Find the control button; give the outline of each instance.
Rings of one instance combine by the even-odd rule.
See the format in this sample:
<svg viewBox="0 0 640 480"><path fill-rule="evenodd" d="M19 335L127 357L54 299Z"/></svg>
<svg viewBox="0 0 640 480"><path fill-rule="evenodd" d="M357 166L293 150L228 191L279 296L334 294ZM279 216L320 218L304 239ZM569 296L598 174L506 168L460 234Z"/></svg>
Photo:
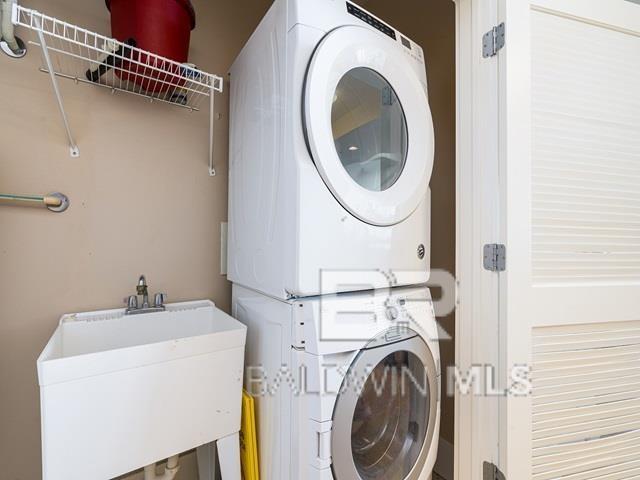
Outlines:
<svg viewBox="0 0 640 480"><path fill-rule="evenodd" d="M388 319L388 320L393 321L397 320L398 316L399 318L399 313L397 308L393 306L389 306L386 310L386 315Z"/></svg>
<svg viewBox="0 0 640 480"><path fill-rule="evenodd" d="M374 18L366 12L361 10L357 7L347 2L347 11L352 15L370 25L383 33L396 40L396 31L384 23Z"/></svg>

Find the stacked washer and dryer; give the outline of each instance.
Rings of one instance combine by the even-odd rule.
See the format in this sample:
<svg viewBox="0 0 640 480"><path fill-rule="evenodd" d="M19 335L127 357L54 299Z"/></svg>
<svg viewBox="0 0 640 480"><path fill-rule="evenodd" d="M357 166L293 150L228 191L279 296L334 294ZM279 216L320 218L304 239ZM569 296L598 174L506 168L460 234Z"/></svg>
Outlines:
<svg viewBox="0 0 640 480"><path fill-rule="evenodd" d="M353 3L343 0L276 0L231 68L228 275L233 284L233 315L248 326L246 386L256 399L260 471L262 480L423 480L430 479L437 452L440 408L440 364L436 326L430 294L425 285L429 276L430 206L429 182L433 163L433 128L428 101L425 65L422 49L401 33Z"/></svg>

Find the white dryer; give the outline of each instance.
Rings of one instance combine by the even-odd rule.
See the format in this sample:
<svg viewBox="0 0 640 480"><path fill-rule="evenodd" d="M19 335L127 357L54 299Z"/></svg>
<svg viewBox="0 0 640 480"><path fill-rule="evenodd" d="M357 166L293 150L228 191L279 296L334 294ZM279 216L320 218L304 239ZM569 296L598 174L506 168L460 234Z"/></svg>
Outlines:
<svg viewBox="0 0 640 480"><path fill-rule="evenodd" d="M233 316L248 326L245 387L255 396L261 480L429 480L436 460L440 417L440 364L436 325L429 291L425 288L399 288L386 291L333 295L297 300L283 301L234 285L233 290Z"/></svg>
<svg viewBox="0 0 640 480"><path fill-rule="evenodd" d="M425 64L422 49L404 35L356 5L344 0L276 0L234 63L231 69L228 276L231 281L283 299L329 293L425 283L428 279L430 243L430 195L428 186L433 165L434 143L432 120L428 102ZM322 281L323 272L361 272L343 281Z"/></svg>

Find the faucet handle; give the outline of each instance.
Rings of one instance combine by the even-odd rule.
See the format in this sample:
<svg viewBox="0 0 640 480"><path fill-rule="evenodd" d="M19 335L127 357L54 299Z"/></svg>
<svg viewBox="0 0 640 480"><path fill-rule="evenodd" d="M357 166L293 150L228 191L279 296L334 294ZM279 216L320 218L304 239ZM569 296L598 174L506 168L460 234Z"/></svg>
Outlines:
<svg viewBox="0 0 640 480"><path fill-rule="evenodd" d="M164 293L156 293L154 297L154 306L157 307L163 307L164 305L165 300L167 299L167 295Z"/></svg>
<svg viewBox="0 0 640 480"><path fill-rule="evenodd" d="M128 309L137 309L138 307L138 299L136 295L132 295L128 297L127 304Z"/></svg>

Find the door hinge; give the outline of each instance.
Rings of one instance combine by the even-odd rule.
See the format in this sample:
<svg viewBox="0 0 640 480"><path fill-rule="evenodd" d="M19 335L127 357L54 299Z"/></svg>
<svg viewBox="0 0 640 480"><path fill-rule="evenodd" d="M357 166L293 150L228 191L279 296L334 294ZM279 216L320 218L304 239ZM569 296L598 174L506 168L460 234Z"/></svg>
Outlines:
<svg viewBox="0 0 640 480"><path fill-rule="evenodd" d="M494 272L501 272L506 270L506 246L502 244L488 244L484 246L483 253L483 265L486 270Z"/></svg>
<svg viewBox="0 0 640 480"><path fill-rule="evenodd" d="M495 56L505 45L506 41L505 34L506 36L506 29L504 22L493 28L483 36L483 57L487 58Z"/></svg>
<svg viewBox="0 0 640 480"><path fill-rule="evenodd" d="M483 467L483 480L506 480L505 475L499 470L497 466L492 463L484 462Z"/></svg>

